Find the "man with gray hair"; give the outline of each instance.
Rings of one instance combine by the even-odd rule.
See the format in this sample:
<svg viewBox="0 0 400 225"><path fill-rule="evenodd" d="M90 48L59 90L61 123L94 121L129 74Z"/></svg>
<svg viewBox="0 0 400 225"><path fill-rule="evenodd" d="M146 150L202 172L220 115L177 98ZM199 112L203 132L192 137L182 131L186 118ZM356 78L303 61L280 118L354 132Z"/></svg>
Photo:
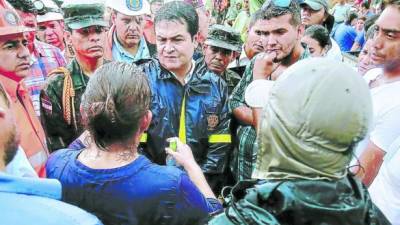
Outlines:
<svg viewBox="0 0 400 225"><path fill-rule="evenodd" d="M65 27L64 22L64 18L61 9L56 5L54 1L50 0L42 0L34 2L38 10L38 14L36 17L38 23L37 36L40 40L54 46L59 48L62 52L65 58L68 62L72 60L74 56L74 52L71 44L67 44L64 35L64 31Z"/></svg>
<svg viewBox="0 0 400 225"><path fill-rule="evenodd" d="M147 59L153 56L156 50L154 45L146 41L143 33L145 24L144 15L146 14L150 14L150 4L145 0L134 1L118 0L108 1L108 7L112 8L111 18L113 26L110 29L107 34L107 40L105 43L105 54L104 52L105 59L110 60L121 61L131 63L143 59Z"/></svg>
<svg viewBox="0 0 400 225"><path fill-rule="evenodd" d="M208 36L203 46L203 51L204 59L201 60L204 66L206 66L211 71L219 75L227 83L228 87L228 93L231 94L233 90L241 78L237 73L227 68L229 63L233 61L236 52L240 52L241 48L241 41L239 33L232 28L223 25L215 24L209 28Z"/></svg>

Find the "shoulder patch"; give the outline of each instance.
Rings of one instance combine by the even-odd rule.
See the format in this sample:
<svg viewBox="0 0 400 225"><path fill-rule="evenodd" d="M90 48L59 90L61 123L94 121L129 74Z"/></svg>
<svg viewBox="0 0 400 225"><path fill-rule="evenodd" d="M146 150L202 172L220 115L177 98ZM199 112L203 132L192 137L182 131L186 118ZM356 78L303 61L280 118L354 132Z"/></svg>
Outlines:
<svg viewBox="0 0 400 225"><path fill-rule="evenodd" d="M207 120L208 130L214 130L217 126L219 123L219 117L215 114L211 114L207 116Z"/></svg>
<svg viewBox="0 0 400 225"><path fill-rule="evenodd" d="M43 113L44 112L48 115L52 115L52 104L48 96L46 95L42 95L40 100L41 104L41 108L43 109Z"/></svg>

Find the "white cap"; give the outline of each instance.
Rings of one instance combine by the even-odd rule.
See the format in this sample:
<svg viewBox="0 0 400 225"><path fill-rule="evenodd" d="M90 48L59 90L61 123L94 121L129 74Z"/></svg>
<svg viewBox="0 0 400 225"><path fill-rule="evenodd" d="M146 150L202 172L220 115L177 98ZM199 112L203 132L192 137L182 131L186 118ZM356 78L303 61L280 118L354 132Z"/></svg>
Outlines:
<svg viewBox="0 0 400 225"><path fill-rule="evenodd" d="M148 1L146 0L107 0L106 6L111 8L125 15L130 16L136 16L140 15L151 14L150 5Z"/></svg>
<svg viewBox="0 0 400 225"><path fill-rule="evenodd" d="M47 12L43 15L37 15L37 17L36 18L38 23L50 21L61 20L63 20L63 16L60 8L51 0L41 0L40 2L43 3L42 7L44 7ZM36 1L38 2L40 1Z"/></svg>
<svg viewBox="0 0 400 225"><path fill-rule="evenodd" d="M272 88L274 84L274 81L268 80L253 80L248 86L245 91L245 101L250 107L257 108L262 108L267 104L270 94Z"/></svg>

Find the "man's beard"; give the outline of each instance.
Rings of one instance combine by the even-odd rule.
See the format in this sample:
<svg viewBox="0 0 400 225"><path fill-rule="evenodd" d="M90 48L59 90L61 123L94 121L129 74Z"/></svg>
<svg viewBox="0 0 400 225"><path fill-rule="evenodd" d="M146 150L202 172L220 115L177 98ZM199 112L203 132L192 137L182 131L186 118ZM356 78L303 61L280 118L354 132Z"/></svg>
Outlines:
<svg viewBox="0 0 400 225"><path fill-rule="evenodd" d="M295 47L294 45L293 47L289 53L290 54L288 54L282 58L280 59L276 59L275 58L274 63L280 62L283 65L289 65L291 61L292 57Z"/></svg>
<svg viewBox="0 0 400 225"><path fill-rule="evenodd" d="M400 58L396 58L398 59L393 59L386 62L383 67L385 72L390 73L398 73L400 70Z"/></svg>
<svg viewBox="0 0 400 225"><path fill-rule="evenodd" d="M11 132L8 139L5 144L4 147L5 152L4 156L5 164L6 165L12 161L18 149L19 144L19 140L17 137L16 131L15 127L14 127Z"/></svg>

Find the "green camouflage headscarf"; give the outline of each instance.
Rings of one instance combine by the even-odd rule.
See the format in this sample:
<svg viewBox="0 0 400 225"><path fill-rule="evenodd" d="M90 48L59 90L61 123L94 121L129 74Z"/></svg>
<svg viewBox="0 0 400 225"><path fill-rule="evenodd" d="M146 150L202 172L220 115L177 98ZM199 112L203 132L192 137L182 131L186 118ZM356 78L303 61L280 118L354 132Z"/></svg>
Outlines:
<svg viewBox="0 0 400 225"><path fill-rule="evenodd" d="M287 69L277 81L271 92L270 98L265 108L261 122L258 140L259 151L255 170L252 177L260 179L292 179L297 178L313 180L335 180L344 177L347 172L346 168L352 157L354 147L367 134L372 116L372 105L369 90L364 80L351 68L343 63L323 58L314 58L300 61Z"/></svg>

